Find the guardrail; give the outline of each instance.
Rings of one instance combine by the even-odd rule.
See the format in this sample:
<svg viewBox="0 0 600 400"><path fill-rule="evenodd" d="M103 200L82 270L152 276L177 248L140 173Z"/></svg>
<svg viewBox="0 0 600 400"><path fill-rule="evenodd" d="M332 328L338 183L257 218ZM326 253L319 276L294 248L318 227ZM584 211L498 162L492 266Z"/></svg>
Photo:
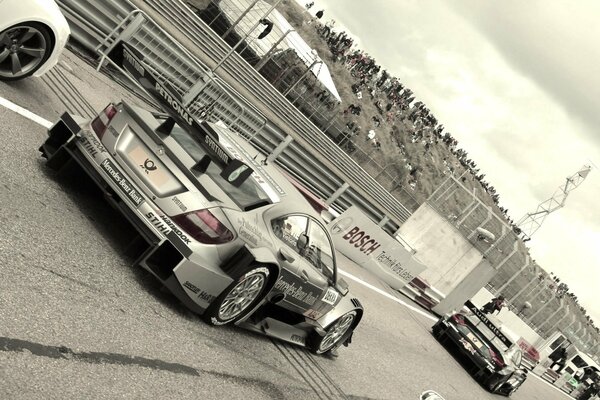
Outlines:
<svg viewBox="0 0 600 400"><path fill-rule="evenodd" d="M259 150L266 154L280 151L276 160L284 169L319 196L330 201L332 207L341 212L354 203L392 234L412 213L343 151L255 70L240 57L183 3L177 0L145 0L144 4L167 21L170 26L199 48L213 63L221 63L223 69L254 95L254 100L274 113L286 124L282 128L268 120L252 105L224 81L209 73L209 68L193 53L194 49L185 47L127 0L108 0L101 2L89 0L57 0L73 28L73 36L90 49L105 54L116 40L124 40L134 45L163 78L173 84L184 99L190 100L191 109L201 112L212 106L213 117L222 119L250 139Z"/></svg>

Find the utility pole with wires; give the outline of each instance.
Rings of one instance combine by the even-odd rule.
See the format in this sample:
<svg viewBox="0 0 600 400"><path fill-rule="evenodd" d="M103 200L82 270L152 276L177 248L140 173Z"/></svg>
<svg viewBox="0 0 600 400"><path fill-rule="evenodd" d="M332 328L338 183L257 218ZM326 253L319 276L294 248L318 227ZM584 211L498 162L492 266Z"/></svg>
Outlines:
<svg viewBox="0 0 600 400"><path fill-rule="evenodd" d="M584 165L578 172L571 176L566 178L566 182L556 191L552 197L540 203L535 211L528 213L517 222L517 226L522 232L524 241L530 240L532 235L539 229L547 216L551 213L563 207L570 192L580 185L584 181L592 167L588 165Z"/></svg>

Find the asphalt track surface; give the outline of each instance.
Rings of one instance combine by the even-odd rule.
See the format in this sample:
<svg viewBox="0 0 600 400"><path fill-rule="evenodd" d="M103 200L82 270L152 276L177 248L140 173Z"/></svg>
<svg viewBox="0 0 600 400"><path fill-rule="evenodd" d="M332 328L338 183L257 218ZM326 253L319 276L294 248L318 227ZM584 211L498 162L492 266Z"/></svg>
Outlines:
<svg viewBox="0 0 600 400"><path fill-rule="evenodd" d="M66 110L89 118L109 102L124 99L144 104L111 80L68 51L59 65L43 78L0 85L0 131L0 399L103 399L126 398L217 399L414 399L425 389L435 389L449 400L500 398L485 391L430 334L432 318L399 303L408 301L347 260L341 260L353 294L361 299L367 311L350 347L341 349L338 358L317 357L300 348L234 327L210 327L186 309L141 269L133 267L130 245L133 232L96 192L77 175L59 175L47 169L37 149L46 136L43 119L36 122L7 108L5 99L51 122ZM549 400L569 398L561 392L532 376L512 398L519 400Z"/></svg>

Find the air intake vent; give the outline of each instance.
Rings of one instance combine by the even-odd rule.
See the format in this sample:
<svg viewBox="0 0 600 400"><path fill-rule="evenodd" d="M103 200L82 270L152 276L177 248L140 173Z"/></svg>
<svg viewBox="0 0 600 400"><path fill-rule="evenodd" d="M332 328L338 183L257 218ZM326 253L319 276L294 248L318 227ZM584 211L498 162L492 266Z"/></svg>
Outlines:
<svg viewBox="0 0 600 400"><path fill-rule="evenodd" d="M363 307L359 300L355 298L352 298L351 301L353 305L357 308L361 308L362 309Z"/></svg>

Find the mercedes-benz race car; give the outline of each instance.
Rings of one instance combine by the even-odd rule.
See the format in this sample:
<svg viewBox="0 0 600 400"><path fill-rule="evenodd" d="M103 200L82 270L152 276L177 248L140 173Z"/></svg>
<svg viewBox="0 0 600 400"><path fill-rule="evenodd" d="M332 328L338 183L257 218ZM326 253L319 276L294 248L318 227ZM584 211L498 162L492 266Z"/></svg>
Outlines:
<svg viewBox="0 0 600 400"><path fill-rule="evenodd" d="M446 346L451 345L465 363L469 372L491 392L508 396L515 392L527 378L527 370L520 365L522 356L519 346L506 337L497 323L493 321L471 302L467 300L465 304L466 310L441 317L432 328L433 335Z"/></svg>
<svg viewBox="0 0 600 400"><path fill-rule="evenodd" d="M153 113L126 103L110 104L93 121L80 121L66 113L49 131L49 136L40 149L50 168L59 169L75 161L105 193L106 197L133 225L148 245L136 263L151 273L187 306L213 325L233 323L306 347L319 354L329 352L349 342L363 314L361 303L349 295L347 284L338 276L335 248L320 216L296 188L273 164L257 158L257 151L238 135L221 123L200 122L191 116L167 87L155 79L144 66L139 56L124 48L123 66L164 106L165 113Z"/></svg>

